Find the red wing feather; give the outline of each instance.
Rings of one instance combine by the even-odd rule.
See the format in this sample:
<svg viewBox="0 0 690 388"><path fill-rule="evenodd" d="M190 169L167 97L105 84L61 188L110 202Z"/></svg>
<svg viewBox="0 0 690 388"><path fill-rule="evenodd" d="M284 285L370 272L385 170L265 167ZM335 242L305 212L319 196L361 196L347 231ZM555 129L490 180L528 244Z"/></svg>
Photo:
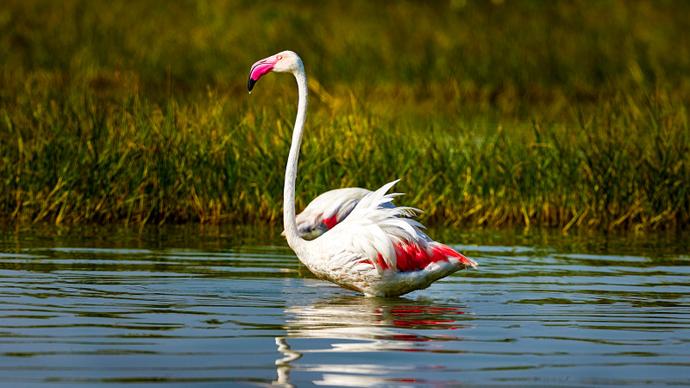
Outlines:
<svg viewBox="0 0 690 388"><path fill-rule="evenodd" d="M476 267L476 263L448 246L437 242L432 242L425 247L412 242L404 241L399 243L395 244L396 262L396 267L399 272L411 272L425 269L430 263L442 261L447 261L452 258L456 259L466 266ZM376 264L383 270L390 268L379 252L376 259ZM372 259L366 261L373 266Z"/></svg>

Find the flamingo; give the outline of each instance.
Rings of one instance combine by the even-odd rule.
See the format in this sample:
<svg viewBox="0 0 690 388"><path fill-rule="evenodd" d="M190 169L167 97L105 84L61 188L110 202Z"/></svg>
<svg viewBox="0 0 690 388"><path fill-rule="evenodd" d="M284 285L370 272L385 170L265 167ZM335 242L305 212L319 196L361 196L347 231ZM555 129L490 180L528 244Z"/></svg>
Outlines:
<svg viewBox="0 0 690 388"><path fill-rule="evenodd" d="M444 244L432 240L421 230L425 227L413 218L419 210L409 207L391 207L392 199L400 193L387 193L398 181L392 181L362 197L347 217L320 236L312 240L306 240L299 235L295 213L295 187L299 154L306 115L308 90L306 74L302 60L294 51L283 51L258 61L251 67L247 86L250 93L258 79L271 72L290 73L295 77L298 90L298 106L285 173L283 216L285 235L288 244L298 258L316 277L328 280L342 287L360 292L369 297L389 297L402 295L415 290L427 288L435 281L463 269L477 267L477 263Z"/></svg>

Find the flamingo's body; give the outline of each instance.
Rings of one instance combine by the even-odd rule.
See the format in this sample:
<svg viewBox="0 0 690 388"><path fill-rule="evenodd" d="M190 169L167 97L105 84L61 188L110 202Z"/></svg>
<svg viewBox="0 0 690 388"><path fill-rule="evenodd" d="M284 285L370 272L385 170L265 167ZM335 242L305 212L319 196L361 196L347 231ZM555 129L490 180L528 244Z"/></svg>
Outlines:
<svg viewBox="0 0 690 388"><path fill-rule="evenodd" d="M297 116L286 168L284 192L284 224L286 240L301 262L305 265L318 277L329 280L343 287L363 292L366 296L396 296L427 287L434 281L467 267L476 267L476 263L447 246L432 240L421 231L422 225L412 218L418 211L408 207L394 207L391 202L396 193L387 193L397 181L389 183L374 192L365 193L352 208L351 212L319 237L309 242L300 236L295 213L295 185L299 152L307 105L307 84L303 64L298 55L290 51L284 51L255 63L250 72L248 87L250 92L258 79L269 72L291 72L296 78L299 96Z"/></svg>

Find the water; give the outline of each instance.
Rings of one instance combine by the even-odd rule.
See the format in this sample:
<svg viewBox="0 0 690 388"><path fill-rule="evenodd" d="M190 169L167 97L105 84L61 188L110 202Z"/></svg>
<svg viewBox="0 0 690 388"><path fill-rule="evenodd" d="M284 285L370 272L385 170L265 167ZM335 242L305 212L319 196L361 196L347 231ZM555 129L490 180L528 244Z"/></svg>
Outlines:
<svg viewBox="0 0 690 388"><path fill-rule="evenodd" d="M478 271L459 273L426 289L395 299L370 299L313 278L297 261L275 230L261 230L180 227L139 230L97 228L65 231L46 229L0 232L0 384L10 386L74 386L124 384L150 386L173 383L183 386L269 385L274 384L356 386L440 385L527 385L531 386L690 385L690 259L687 239L677 236L615 238L597 235L563 237L545 233L431 231L481 263Z"/></svg>

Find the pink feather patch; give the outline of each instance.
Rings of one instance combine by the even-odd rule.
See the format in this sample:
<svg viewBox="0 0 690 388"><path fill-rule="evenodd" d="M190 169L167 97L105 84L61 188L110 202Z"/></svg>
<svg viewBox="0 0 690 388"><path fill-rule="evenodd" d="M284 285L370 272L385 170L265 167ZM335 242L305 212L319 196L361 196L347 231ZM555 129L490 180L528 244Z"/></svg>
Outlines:
<svg viewBox="0 0 690 388"><path fill-rule="evenodd" d="M425 269L430 263L443 261L447 262L451 259L455 259L467 267L476 267L476 263L453 249L443 244L437 243L431 243L425 248L415 243L405 241L395 245L396 263L397 270L400 272L411 272ZM382 255L379 253L376 259L376 263L381 269L385 270L389 268L387 264L383 259ZM372 265L375 264L370 260L366 260Z"/></svg>
<svg viewBox="0 0 690 388"><path fill-rule="evenodd" d="M447 256L440 251L437 251L435 246L425 249L417 244L409 242L403 242L395 245L397 268L399 271L404 272L414 271L423 269L432 262L443 261L447 261Z"/></svg>
<svg viewBox="0 0 690 388"><path fill-rule="evenodd" d="M333 216L326 218L324 218L322 222L326 227L329 231L331 229L339 222L337 218L337 215L333 215Z"/></svg>

